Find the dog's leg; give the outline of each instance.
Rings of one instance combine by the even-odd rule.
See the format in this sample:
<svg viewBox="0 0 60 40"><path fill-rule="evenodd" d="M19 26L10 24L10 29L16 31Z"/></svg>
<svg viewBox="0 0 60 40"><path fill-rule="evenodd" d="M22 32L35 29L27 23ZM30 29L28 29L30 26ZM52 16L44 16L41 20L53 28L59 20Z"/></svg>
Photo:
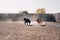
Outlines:
<svg viewBox="0 0 60 40"><path fill-rule="evenodd" d="M30 23L29 24L30 26Z"/></svg>
<svg viewBox="0 0 60 40"><path fill-rule="evenodd" d="M25 25L25 22L24 23Z"/></svg>
<svg viewBox="0 0 60 40"><path fill-rule="evenodd" d="M27 24L28 26L28 23Z"/></svg>

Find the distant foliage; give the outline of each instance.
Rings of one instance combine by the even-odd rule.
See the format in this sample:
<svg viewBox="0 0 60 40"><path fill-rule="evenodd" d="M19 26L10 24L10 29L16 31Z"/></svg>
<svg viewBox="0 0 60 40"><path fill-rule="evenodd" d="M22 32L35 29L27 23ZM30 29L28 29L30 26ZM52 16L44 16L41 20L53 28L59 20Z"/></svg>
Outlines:
<svg viewBox="0 0 60 40"><path fill-rule="evenodd" d="M28 11L24 10L26 11L21 11L18 13L27 14L28 14Z"/></svg>
<svg viewBox="0 0 60 40"><path fill-rule="evenodd" d="M21 13L27 13L28 15L28 11L24 11Z"/></svg>
<svg viewBox="0 0 60 40"><path fill-rule="evenodd" d="M40 8L36 10L36 13L39 14L45 14L46 12L45 8Z"/></svg>

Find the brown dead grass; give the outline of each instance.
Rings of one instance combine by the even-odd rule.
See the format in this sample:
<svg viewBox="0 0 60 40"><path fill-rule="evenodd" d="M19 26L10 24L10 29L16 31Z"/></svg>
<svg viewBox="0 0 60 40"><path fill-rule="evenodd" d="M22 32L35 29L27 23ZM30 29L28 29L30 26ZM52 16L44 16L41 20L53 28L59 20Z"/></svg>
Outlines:
<svg viewBox="0 0 60 40"><path fill-rule="evenodd" d="M43 26L37 25L29 26L19 23L0 23L0 40L60 40L60 29L55 28L53 27Z"/></svg>

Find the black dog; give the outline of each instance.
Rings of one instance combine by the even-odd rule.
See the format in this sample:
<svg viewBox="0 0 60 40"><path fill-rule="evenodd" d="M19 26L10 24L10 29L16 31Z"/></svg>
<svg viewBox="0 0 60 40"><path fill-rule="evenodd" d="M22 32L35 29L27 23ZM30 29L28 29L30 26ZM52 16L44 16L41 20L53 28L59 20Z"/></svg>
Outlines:
<svg viewBox="0 0 60 40"><path fill-rule="evenodd" d="M24 18L24 22L25 26L27 22L27 25L30 25L31 22L30 19Z"/></svg>

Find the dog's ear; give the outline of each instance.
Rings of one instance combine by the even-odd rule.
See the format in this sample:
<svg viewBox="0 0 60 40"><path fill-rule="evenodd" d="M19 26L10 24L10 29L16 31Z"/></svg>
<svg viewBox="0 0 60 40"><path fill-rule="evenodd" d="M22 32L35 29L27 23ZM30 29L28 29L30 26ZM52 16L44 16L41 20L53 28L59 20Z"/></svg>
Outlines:
<svg viewBox="0 0 60 40"><path fill-rule="evenodd" d="M24 19L26 19L25 17Z"/></svg>

